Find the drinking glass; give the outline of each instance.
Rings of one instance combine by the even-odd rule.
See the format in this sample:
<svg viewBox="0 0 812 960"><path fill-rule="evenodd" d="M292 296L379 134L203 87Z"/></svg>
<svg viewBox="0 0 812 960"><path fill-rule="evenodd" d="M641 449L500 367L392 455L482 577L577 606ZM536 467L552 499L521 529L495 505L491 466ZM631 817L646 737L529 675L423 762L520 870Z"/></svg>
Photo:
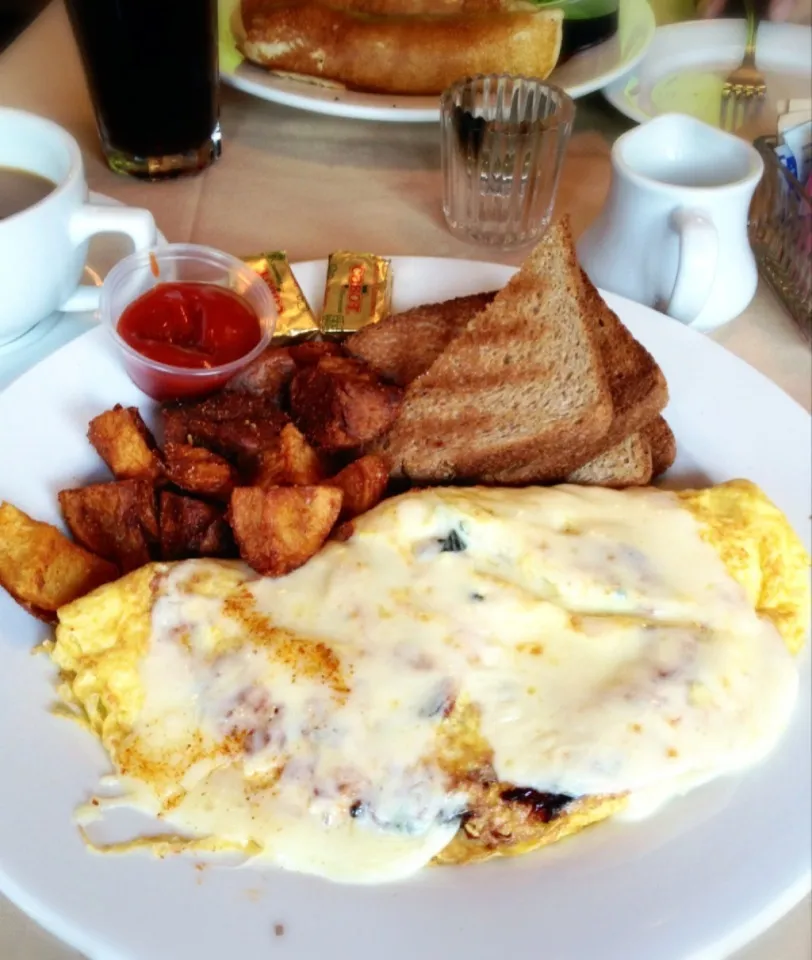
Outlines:
<svg viewBox="0 0 812 960"><path fill-rule="evenodd" d="M218 114L217 0L66 0L69 16L84 65L106 162L114 171L154 180L197 172L212 163L220 154L221 142Z"/></svg>
<svg viewBox="0 0 812 960"><path fill-rule="evenodd" d="M443 210L451 232L466 240L508 249L525 246L539 239L549 225L562 162L571 131L575 108L572 99L558 87L531 78L503 75L487 75L462 79L443 93L441 101L441 144L444 185Z"/></svg>

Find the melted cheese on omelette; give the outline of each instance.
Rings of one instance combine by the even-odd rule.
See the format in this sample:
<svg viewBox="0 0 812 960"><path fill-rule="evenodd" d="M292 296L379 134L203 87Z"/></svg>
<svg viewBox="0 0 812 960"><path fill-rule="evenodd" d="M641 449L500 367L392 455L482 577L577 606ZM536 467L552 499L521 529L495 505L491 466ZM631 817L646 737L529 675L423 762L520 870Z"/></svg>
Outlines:
<svg viewBox="0 0 812 960"><path fill-rule="evenodd" d="M357 521L351 540L331 543L302 568L281 579L259 578L243 565L208 560L150 565L62 609L53 656L63 671L62 695L99 735L112 760L122 801L161 817L175 831L163 847L235 848L291 869L359 883L411 874L447 848L468 808L474 784L485 768L502 783L577 798L629 796L632 801L680 793L697 783L753 763L773 747L788 722L797 691L797 671L779 629L796 650L808 615L808 560L782 515L750 484L736 483L690 494L569 487L546 489L432 489L389 500ZM97 815L108 801L97 799L88 810Z"/></svg>

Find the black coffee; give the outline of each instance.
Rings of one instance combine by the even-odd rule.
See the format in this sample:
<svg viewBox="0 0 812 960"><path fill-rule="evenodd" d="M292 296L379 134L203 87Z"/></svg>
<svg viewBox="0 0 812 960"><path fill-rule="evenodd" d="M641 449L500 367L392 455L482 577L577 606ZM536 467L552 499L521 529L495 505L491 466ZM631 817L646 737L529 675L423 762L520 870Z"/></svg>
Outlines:
<svg viewBox="0 0 812 960"><path fill-rule="evenodd" d="M54 190L56 185L46 178L32 172L17 168L0 166L0 221L24 210L42 200Z"/></svg>

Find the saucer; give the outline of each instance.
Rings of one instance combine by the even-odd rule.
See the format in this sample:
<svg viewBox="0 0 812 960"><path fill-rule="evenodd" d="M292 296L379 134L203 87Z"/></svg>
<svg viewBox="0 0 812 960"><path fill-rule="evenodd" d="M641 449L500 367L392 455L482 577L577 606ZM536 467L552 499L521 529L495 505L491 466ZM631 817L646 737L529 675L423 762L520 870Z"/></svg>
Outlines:
<svg viewBox="0 0 812 960"><path fill-rule="evenodd" d="M0 358L6 354L17 351L34 343L43 337L52 330L59 319L63 315L59 312L56 312L38 323L21 335L7 342L0 345Z"/></svg>

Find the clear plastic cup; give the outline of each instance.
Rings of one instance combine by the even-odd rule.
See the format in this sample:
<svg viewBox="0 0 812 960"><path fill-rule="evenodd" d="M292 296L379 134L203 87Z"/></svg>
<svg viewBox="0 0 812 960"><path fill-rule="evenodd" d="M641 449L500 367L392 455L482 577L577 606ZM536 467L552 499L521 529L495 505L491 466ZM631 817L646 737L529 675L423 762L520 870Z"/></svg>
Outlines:
<svg viewBox="0 0 812 960"><path fill-rule="evenodd" d="M160 401L201 396L218 389L262 352L269 344L275 328L277 311L273 297L264 280L240 259L210 247L191 244L168 244L163 246L129 255L116 264L104 280L100 300L100 314L121 354L126 371L135 384L147 395ZM259 319L261 336L255 347L238 359L223 365L201 369L180 367L158 362L142 355L119 335L117 325L124 310L141 295L163 282L193 282L219 285L239 294L253 309Z"/></svg>
<svg viewBox="0 0 812 960"><path fill-rule="evenodd" d="M443 210L451 232L466 240L508 249L525 246L541 238L550 221L560 172L576 109L572 99L560 88L532 78L504 75L481 75L460 80L443 93L441 100L441 142L444 185Z"/></svg>

